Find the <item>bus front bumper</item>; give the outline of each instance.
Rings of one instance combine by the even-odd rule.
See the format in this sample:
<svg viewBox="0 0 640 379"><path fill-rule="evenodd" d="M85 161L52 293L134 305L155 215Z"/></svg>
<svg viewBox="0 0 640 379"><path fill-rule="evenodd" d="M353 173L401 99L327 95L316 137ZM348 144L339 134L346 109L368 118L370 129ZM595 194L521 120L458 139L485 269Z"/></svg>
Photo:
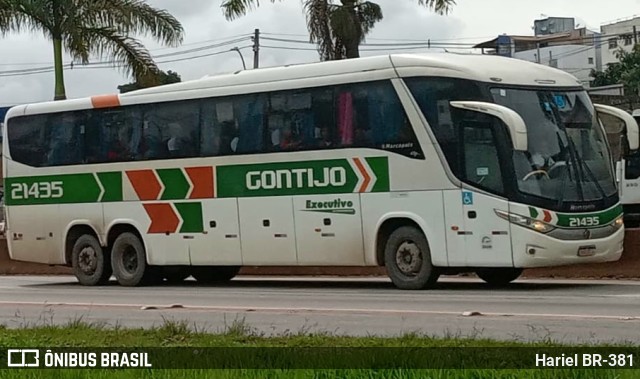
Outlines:
<svg viewBox="0 0 640 379"><path fill-rule="evenodd" d="M579 264L612 262L620 259L624 248L624 228L620 228L613 234L605 238L590 240L560 240L547 235L531 231L514 225L512 229L512 237L514 266L521 268L547 267Z"/></svg>

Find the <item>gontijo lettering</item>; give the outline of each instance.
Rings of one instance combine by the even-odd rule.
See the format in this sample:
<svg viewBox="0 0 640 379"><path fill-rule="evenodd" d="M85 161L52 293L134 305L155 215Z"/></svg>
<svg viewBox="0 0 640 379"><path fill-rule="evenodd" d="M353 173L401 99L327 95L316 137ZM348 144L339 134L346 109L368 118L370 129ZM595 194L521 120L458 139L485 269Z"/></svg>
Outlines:
<svg viewBox="0 0 640 379"><path fill-rule="evenodd" d="M246 186L248 190L273 189L312 188L316 187L320 188L332 186L333 187L341 187L345 185L347 181L347 171L342 167L324 167L317 175L313 168L303 169L294 169L290 170L284 169L280 170L256 171L248 172L246 176Z"/></svg>

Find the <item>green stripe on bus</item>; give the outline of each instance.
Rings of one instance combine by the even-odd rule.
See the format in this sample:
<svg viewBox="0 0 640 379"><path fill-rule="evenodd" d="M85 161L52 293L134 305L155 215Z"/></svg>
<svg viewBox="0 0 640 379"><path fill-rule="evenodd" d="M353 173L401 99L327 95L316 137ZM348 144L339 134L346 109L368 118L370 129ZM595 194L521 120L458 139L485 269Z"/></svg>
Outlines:
<svg viewBox="0 0 640 379"><path fill-rule="evenodd" d="M568 228L580 228L598 226L603 226L612 223L614 220L623 215L623 208L619 205L608 210L600 212L587 213L571 214L557 213L558 221L556 226Z"/></svg>
<svg viewBox="0 0 640 379"><path fill-rule="evenodd" d="M200 233L204 231L202 203L175 203L175 206L180 216L183 221L182 225L180 229L180 233Z"/></svg>
<svg viewBox="0 0 640 379"><path fill-rule="evenodd" d="M181 200L186 198L191 187L184 175L181 169L158 169L157 172L160 179L165 188L161 196L161 200Z"/></svg>
<svg viewBox="0 0 640 379"><path fill-rule="evenodd" d="M58 175L31 177L17 177L5 179L5 186L7 193L5 201L8 206L17 205L67 204L72 203L86 203L97 202L102 192L94 174L72 174L70 175Z"/></svg>
<svg viewBox="0 0 640 379"><path fill-rule="evenodd" d="M283 196L352 193L358 190L357 186L364 182L368 173L362 173L347 159L289 162L258 164L226 166L217 167L217 193L220 198ZM368 192L380 192L389 191L390 187L389 178L388 157L366 159L367 166L373 177L369 178L373 185Z"/></svg>
<svg viewBox="0 0 640 379"><path fill-rule="evenodd" d="M105 191L102 197L101 202L118 202L123 201L123 176L122 172L105 172L103 173L98 173L97 175Z"/></svg>

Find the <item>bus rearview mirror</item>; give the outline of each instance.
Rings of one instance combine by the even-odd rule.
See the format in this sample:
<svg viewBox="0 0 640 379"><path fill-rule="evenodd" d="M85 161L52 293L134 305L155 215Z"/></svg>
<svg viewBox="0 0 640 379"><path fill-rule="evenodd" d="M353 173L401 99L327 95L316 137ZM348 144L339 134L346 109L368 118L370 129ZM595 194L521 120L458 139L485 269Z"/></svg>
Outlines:
<svg viewBox="0 0 640 379"><path fill-rule="evenodd" d="M630 151L637 151L640 147L640 133L638 124L632 115L618 108L606 105L598 104L594 104L596 111L601 114L606 114L617 118L623 121L625 125L626 137Z"/></svg>
<svg viewBox="0 0 640 379"><path fill-rule="evenodd" d="M504 106L492 103L472 101L450 101L451 106L460 109L487 114L500 119L508 128L513 145L514 150L519 151L528 151L528 140L526 124L520 115L513 110Z"/></svg>

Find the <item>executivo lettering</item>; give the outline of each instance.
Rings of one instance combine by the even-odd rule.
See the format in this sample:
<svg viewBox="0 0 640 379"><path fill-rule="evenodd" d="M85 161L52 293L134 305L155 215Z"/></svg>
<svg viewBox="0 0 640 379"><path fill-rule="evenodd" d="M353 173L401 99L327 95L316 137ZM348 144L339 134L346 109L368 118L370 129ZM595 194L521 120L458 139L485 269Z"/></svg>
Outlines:
<svg viewBox="0 0 640 379"><path fill-rule="evenodd" d="M344 201L340 199L336 199L332 201L316 201L306 200L306 207L303 211L338 214L353 215L357 214L352 201Z"/></svg>

